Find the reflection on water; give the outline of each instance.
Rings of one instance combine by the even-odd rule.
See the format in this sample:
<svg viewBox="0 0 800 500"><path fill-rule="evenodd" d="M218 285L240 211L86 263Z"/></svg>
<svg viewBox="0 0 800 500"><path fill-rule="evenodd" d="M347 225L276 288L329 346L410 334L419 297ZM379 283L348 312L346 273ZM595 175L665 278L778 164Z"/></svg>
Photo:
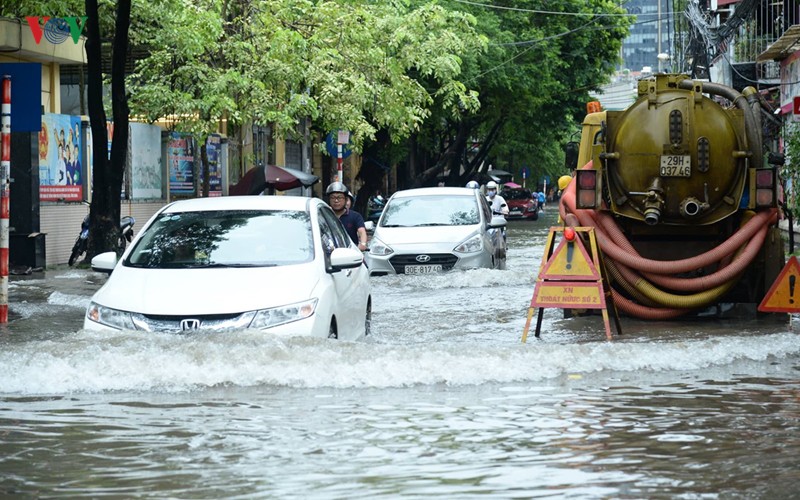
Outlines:
<svg viewBox="0 0 800 500"><path fill-rule="evenodd" d="M783 321L754 319L651 323L623 319L624 336L605 343L602 321L596 317L564 319L558 311L546 311L542 337L521 345L520 338L552 212L537 222L510 223L508 271L480 270L434 276L387 276L374 279L374 335L361 343L302 338L276 338L253 331L187 336L122 332L115 334L79 331L85 306L105 277L86 270L53 271L11 282L11 323L0 335L0 496L99 496L333 498L417 497L588 498L797 498L800 481L800 336Z"/></svg>

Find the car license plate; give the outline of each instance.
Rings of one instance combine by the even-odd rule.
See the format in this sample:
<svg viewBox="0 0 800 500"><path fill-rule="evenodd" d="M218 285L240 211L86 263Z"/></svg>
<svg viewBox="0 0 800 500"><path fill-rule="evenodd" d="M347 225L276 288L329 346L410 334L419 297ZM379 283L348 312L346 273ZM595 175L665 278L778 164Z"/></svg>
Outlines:
<svg viewBox="0 0 800 500"><path fill-rule="evenodd" d="M691 175L690 155L662 155L660 158L660 176L665 177L690 177Z"/></svg>
<svg viewBox="0 0 800 500"><path fill-rule="evenodd" d="M426 274L438 272L442 272L442 265L405 265L405 274Z"/></svg>

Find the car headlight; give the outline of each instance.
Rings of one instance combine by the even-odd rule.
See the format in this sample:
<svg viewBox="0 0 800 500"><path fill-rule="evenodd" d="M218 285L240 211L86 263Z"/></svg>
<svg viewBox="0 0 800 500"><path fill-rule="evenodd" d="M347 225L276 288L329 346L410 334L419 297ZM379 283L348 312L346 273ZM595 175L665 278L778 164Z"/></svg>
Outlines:
<svg viewBox="0 0 800 500"><path fill-rule="evenodd" d="M250 328L261 329L269 328L307 318L314 314L318 301L317 297L309 300L293 304L267 309L259 310L250 324Z"/></svg>
<svg viewBox="0 0 800 500"><path fill-rule="evenodd" d="M93 302L91 302L86 313L87 318L97 323L119 329L132 330L137 330L132 319L131 313L106 307Z"/></svg>
<svg viewBox="0 0 800 500"><path fill-rule="evenodd" d="M383 256L393 253L393 249L387 245L377 238L373 238L370 244L369 249L369 253L374 255Z"/></svg>
<svg viewBox="0 0 800 500"><path fill-rule="evenodd" d="M483 245L482 240L479 234L477 234L464 241L454 248L454 252L465 253L472 253L479 252L483 249Z"/></svg>

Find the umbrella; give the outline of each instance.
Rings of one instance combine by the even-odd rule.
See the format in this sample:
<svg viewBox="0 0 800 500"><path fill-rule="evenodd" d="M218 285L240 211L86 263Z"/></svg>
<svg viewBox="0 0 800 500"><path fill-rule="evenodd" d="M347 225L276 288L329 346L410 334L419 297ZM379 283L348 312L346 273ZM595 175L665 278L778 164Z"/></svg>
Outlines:
<svg viewBox="0 0 800 500"><path fill-rule="evenodd" d="M229 195L256 195L261 194L267 188L283 191L299 187L309 187L319 181L318 177L293 168L268 165L262 168L256 167L251 169L242 177L238 183L229 187Z"/></svg>
<svg viewBox="0 0 800 500"><path fill-rule="evenodd" d="M522 186L516 183L512 182L508 182L503 185L506 187L513 189L521 188Z"/></svg>

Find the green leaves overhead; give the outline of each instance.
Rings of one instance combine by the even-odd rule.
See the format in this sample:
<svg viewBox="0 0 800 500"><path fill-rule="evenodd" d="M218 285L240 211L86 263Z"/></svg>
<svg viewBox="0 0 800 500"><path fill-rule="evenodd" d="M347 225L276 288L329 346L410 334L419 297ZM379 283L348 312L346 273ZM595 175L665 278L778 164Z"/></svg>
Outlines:
<svg viewBox="0 0 800 500"><path fill-rule="evenodd" d="M474 30L475 18L431 3L414 8L403 2L272 0L202 0L198 2L167 0L149 4L137 12L143 27L134 39L149 50L149 56L139 62L130 82L132 112L152 120L167 115L175 118L176 126L202 133L210 133L223 117L236 124L249 120L274 123L278 133L291 134L300 118L310 115L319 129L349 129L357 148L380 128L387 128L397 140L408 136L426 120L436 99L455 109L477 109L476 97L459 79L463 54L484 50L486 41ZM425 78L425 87L415 76Z"/></svg>
<svg viewBox="0 0 800 500"><path fill-rule="evenodd" d="M383 128L396 143L413 135L430 166L445 157L464 163L466 143L485 145L486 160L501 168L545 162L547 168L557 168L552 159L583 114L589 91L598 89L612 71L630 20L615 0L506 0L499 2L443 0L133 0L130 42L139 60L127 83L132 114L151 122L168 116L177 128L203 135L214 132L223 119L232 124L270 123L279 135L292 135L300 118L310 117L317 130L349 129L357 150ZM19 0L0 13L7 15L83 15L83 1ZM113 33L114 0L101 1L101 29L108 40Z"/></svg>

